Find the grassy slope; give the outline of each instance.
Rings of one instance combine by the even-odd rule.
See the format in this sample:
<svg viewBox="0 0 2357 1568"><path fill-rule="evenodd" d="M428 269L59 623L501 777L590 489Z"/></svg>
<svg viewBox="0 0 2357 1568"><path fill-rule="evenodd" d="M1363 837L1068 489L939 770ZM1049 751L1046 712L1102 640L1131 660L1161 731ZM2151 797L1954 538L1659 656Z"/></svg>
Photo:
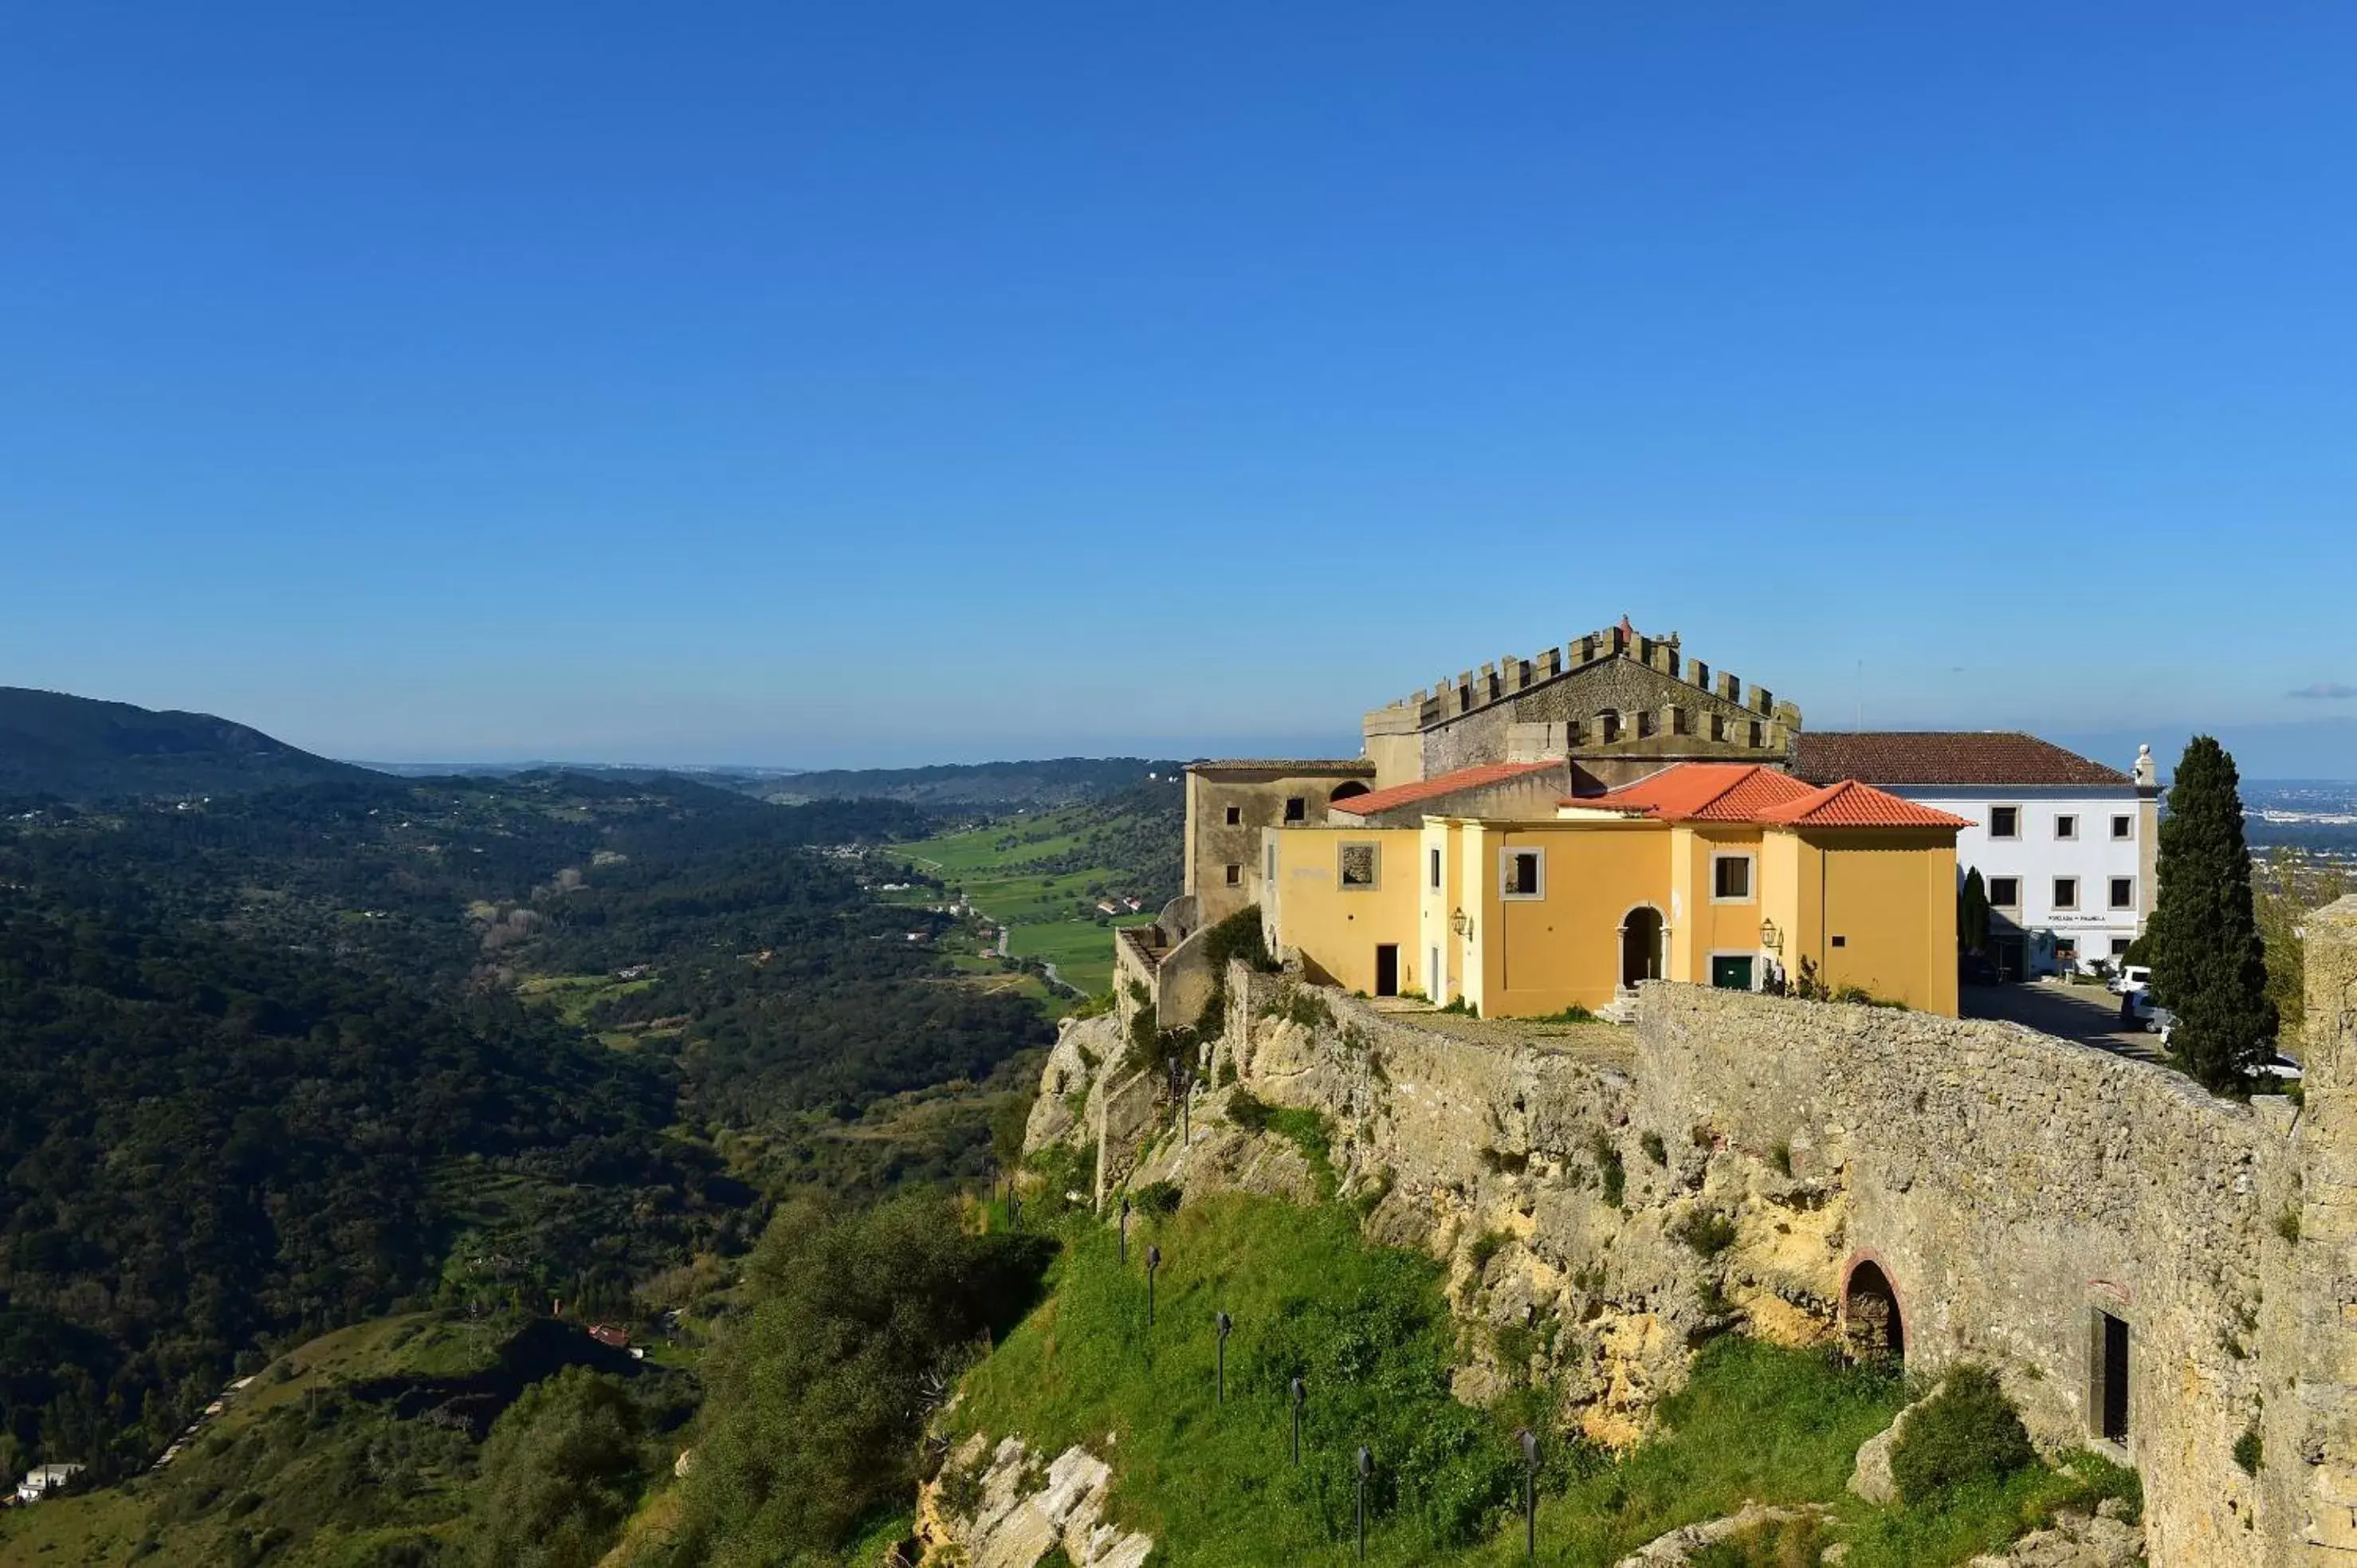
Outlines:
<svg viewBox="0 0 2357 1568"><path fill-rule="evenodd" d="M960 1432L1017 1433L1051 1453L1082 1441L1116 1467L1115 1518L1157 1538L1157 1564L1351 1562L1349 1455L1364 1440L1393 1470L1450 1416L1442 1408L1450 1336L1437 1269L1425 1260L1363 1245L1348 1210L1223 1197L1159 1222L1134 1222L1129 1268L1118 1264L1112 1232L1083 1219L1071 1221L1051 1297L974 1373L955 1417ZM2089 1486L2044 1470L1958 1494L1941 1509L1868 1509L1844 1492L1858 1444L1885 1426L1907 1396L1896 1380L1830 1368L1821 1356L1727 1338L1705 1352L1687 1390L1663 1406L1663 1435L1615 1460L1551 1437L1540 1509L1540 1562L1601 1566L1675 1526L1734 1512L1746 1501L1835 1503L1857 1568L1953 1563L2011 1537ZM1286 1358L1303 1343L1303 1323L1360 1324L1397 1342L1368 1347L1367 1389L1335 1388L1339 1374L1313 1375L1302 1473L1287 1465ZM1502 1564L1522 1561L1520 1520L1493 1507L1475 1543L1441 1551L1411 1503L1373 1524L1369 1563ZM1236 1321L1228 1348L1229 1403L1213 1402L1214 1313L1225 1309ZM1140 1261L1148 1243L1163 1247L1156 1330L1146 1331ZM1503 1407L1473 1429L1481 1442L1511 1455L1516 1411ZM1428 1328L1401 1330L1397 1297L1419 1295Z"/></svg>
<svg viewBox="0 0 2357 1568"><path fill-rule="evenodd" d="M346 1422L339 1432L270 1431L288 1426L291 1411L344 1383L387 1377L465 1375L492 1365L499 1337L429 1313L376 1318L308 1341L266 1367L172 1466L114 1487L0 1512L0 1568L25 1563L109 1564L136 1561L228 1562L238 1559L246 1539L270 1528L282 1509L332 1513L337 1495L350 1493L350 1447L370 1448L370 1432ZM398 1466L403 1498L392 1507L371 1507L379 1526L349 1532L332 1524L302 1550L273 1561L297 1563L339 1562L361 1543L409 1528L445 1526L457 1509L468 1473L432 1462L437 1445L456 1455L471 1446L463 1440L413 1445L416 1453L390 1456L381 1437L361 1470ZM254 1481L255 1504L241 1505L243 1480ZM364 1426L394 1432L380 1419ZM401 1438L430 1435L400 1429ZM231 1506L214 1508L226 1493Z"/></svg>

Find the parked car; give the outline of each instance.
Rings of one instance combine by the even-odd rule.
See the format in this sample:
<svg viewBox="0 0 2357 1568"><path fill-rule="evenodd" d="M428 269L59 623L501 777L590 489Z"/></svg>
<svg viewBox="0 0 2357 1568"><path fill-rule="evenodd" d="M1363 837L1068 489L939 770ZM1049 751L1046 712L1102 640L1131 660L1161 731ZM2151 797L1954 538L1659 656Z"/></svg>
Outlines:
<svg viewBox="0 0 2357 1568"><path fill-rule="evenodd" d="M1995 963L1986 955L1966 951L1959 956L1959 979L1962 983L1975 985L1994 985L2000 983L2000 975Z"/></svg>
<svg viewBox="0 0 2357 1568"><path fill-rule="evenodd" d="M2150 968L2144 965L2123 965L2118 973L2109 981L2108 989L2115 993L2125 995L2148 989L2150 982Z"/></svg>
<svg viewBox="0 0 2357 1568"><path fill-rule="evenodd" d="M2302 1081L2305 1071L2299 1063L2277 1052L2267 1060L2255 1066L2253 1072L2260 1078L2274 1079L2277 1088Z"/></svg>

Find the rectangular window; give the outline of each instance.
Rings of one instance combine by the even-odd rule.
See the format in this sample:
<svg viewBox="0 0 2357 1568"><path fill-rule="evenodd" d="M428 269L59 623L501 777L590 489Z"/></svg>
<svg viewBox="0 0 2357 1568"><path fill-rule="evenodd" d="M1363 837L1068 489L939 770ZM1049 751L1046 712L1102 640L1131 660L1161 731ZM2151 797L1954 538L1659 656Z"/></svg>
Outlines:
<svg viewBox="0 0 2357 1568"><path fill-rule="evenodd" d="M1241 807L1233 805L1230 805L1225 809L1224 819L1226 824L1232 826L1241 824Z"/></svg>
<svg viewBox="0 0 2357 1568"><path fill-rule="evenodd" d="M1266 839L1265 834L1265 880L1273 885L1276 879L1277 866L1277 844L1272 840Z"/></svg>
<svg viewBox="0 0 2357 1568"><path fill-rule="evenodd" d="M1535 849L1507 849L1501 852L1501 894L1507 899L1539 899L1544 897L1544 851Z"/></svg>
<svg viewBox="0 0 2357 1568"><path fill-rule="evenodd" d="M2079 900L2079 880L2075 877L2055 877L2052 884L2052 908L2059 911L2076 910Z"/></svg>
<svg viewBox="0 0 2357 1568"><path fill-rule="evenodd" d="M1752 897L1753 856L1729 854L1713 855L1713 902L1749 902Z"/></svg>
<svg viewBox="0 0 2357 1568"><path fill-rule="evenodd" d="M2133 818L2127 814L2115 814L2111 820L2111 837L2117 842L2130 839L2133 835Z"/></svg>
<svg viewBox="0 0 2357 1568"><path fill-rule="evenodd" d="M2110 954L2115 960L2125 958L2131 945L2131 939L2115 937L2110 940Z"/></svg>
<svg viewBox="0 0 2357 1568"><path fill-rule="evenodd" d="M2055 839L2061 841L2075 841L2078 836L2076 814L2058 814L2054 820Z"/></svg>
<svg viewBox="0 0 2357 1568"><path fill-rule="evenodd" d="M1986 882L1987 897L1992 907L1998 908L2018 908L2020 903L2019 878L2011 876L1989 877Z"/></svg>
<svg viewBox="0 0 2357 1568"><path fill-rule="evenodd" d="M2135 886L2133 877L2115 877L2110 879L2109 891L2109 908L2115 910L2126 910L2133 908L2135 901Z"/></svg>
<svg viewBox="0 0 2357 1568"><path fill-rule="evenodd" d="M2129 1384L2130 1326L2122 1320L2098 1308L2091 1311L2089 1342L2090 1384L2088 1407L2092 1432L2108 1442L2124 1445L2128 1442L2130 1420Z"/></svg>
<svg viewBox="0 0 2357 1568"><path fill-rule="evenodd" d="M2019 835L2019 808L2013 806L1999 806L1991 808L1989 819L1989 836L1994 839L2017 839Z"/></svg>
<svg viewBox="0 0 2357 1568"><path fill-rule="evenodd" d="M1370 843L1346 843L1338 846L1338 880L1343 890L1372 890L1379 886L1380 845Z"/></svg>
<svg viewBox="0 0 2357 1568"><path fill-rule="evenodd" d="M1288 822L1297 822L1306 821L1307 813L1307 799L1299 796L1286 799L1284 820Z"/></svg>
<svg viewBox="0 0 2357 1568"><path fill-rule="evenodd" d="M1439 890L1443 886L1443 850L1437 846L1428 849L1428 884L1431 888Z"/></svg>
<svg viewBox="0 0 2357 1568"><path fill-rule="evenodd" d="M1230 864L1225 866L1225 881L1227 886L1240 886L1242 878L1241 874L1242 868L1240 864Z"/></svg>

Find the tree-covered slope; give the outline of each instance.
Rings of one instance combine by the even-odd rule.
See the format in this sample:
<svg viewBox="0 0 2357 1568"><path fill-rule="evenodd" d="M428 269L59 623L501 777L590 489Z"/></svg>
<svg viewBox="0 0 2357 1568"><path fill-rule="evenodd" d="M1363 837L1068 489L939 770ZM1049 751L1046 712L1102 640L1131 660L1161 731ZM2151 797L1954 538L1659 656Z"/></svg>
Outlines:
<svg viewBox="0 0 2357 1568"><path fill-rule="evenodd" d="M208 714L145 709L134 705L27 688L0 687L0 795L51 795L74 800L123 796L221 793L331 779L369 777L366 770L305 752L245 725Z"/></svg>

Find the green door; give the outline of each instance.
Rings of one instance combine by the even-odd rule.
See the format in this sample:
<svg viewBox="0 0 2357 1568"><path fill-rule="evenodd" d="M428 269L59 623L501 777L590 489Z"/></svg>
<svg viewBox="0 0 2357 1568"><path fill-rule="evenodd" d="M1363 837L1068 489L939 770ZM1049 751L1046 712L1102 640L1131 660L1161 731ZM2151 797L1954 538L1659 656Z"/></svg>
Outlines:
<svg viewBox="0 0 2357 1568"><path fill-rule="evenodd" d="M1753 973L1754 959L1750 956L1715 956L1711 961L1711 984L1717 988L1748 991L1753 989Z"/></svg>

